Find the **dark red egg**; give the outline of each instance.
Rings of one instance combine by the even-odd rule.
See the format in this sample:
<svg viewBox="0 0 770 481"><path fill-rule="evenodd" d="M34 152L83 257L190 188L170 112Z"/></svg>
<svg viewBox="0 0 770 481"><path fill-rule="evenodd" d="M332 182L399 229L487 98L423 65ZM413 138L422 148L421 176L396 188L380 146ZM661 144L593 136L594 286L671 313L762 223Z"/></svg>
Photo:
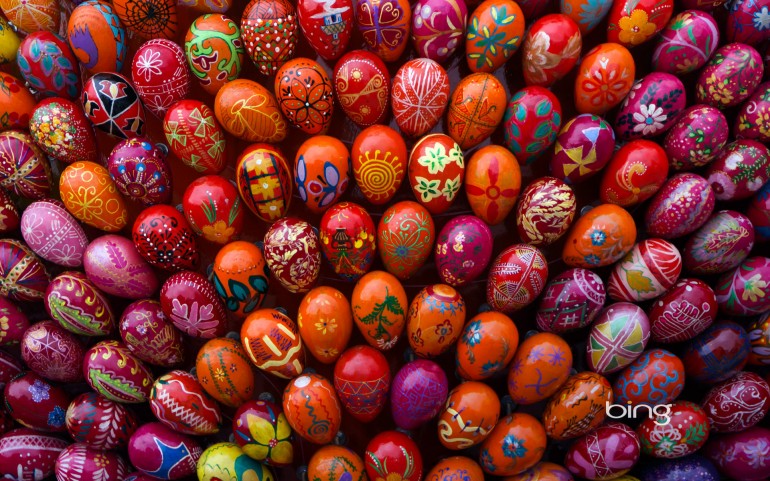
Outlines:
<svg viewBox="0 0 770 481"><path fill-rule="evenodd" d="M43 321L32 326L26 331L22 340L22 358L29 368L43 377L52 381L68 383L82 381L83 377L82 366L85 349L77 337L53 321Z"/></svg>
<svg viewBox="0 0 770 481"><path fill-rule="evenodd" d="M193 231L183 214L170 205L154 205L141 212L135 221L132 231L133 240L137 250L150 265L173 272L185 269L193 269L197 268L200 256Z"/></svg>
<svg viewBox="0 0 770 481"><path fill-rule="evenodd" d="M66 410L70 402L70 397L62 388L54 386L40 376L32 372L25 372L16 376L6 384L4 391L6 410L21 425L37 430L58 432L66 431L65 420Z"/></svg>
<svg viewBox="0 0 770 481"><path fill-rule="evenodd" d="M87 392L76 397L68 407L65 419L68 433L78 443L82 443L94 449L107 450L122 448L126 446L129 439L138 427L136 415L122 404L108 399L94 392Z"/></svg>
<svg viewBox="0 0 770 481"><path fill-rule="evenodd" d="M336 362L334 369L334 385L338 396L345 410L349 413L358 421L364 423L370 422L376 418L384 408L390 387L391 377L390 369L386 357L379 351L369 346L359 345L346 350Z"/></svg>
<svg viewBox="0 0 770 481"><path fill-rule="evenodd" d="M166 160L165 155L160 148L154 145L144 136L122 141L114 147L107 161L107 168L120 194L145 206L149 206L170 201L172 193L172 182L171 171Z"/></svg>
<svg viewBox="0 0 770 481"><path fill-rule="evenodd" d="M202 274L192 271L184 271L171 275L161 288L160 299L162 309L177 329L191 336L207 339L224 336L227 331L227 319L224 307L214 287Z"/></svg>
<svg viewBox="0 0 770 481"><path fill-rule="evenodd" d="M25 480L38 481L53 476L56 460L60 452L69 445L71 442L51 434L25 428L21 428L8 432L0 438L0 474L13 480Z"/></svg>
<svg viewBox="0 0 770 481"><path fill-rule="evenodd" d="M398 431L385 431L373 437L369 442L366 448L365 455L366 471L370 479L400 479L404 481L420 481L423 473L422 455L417 444L405 434Z"/></svg>

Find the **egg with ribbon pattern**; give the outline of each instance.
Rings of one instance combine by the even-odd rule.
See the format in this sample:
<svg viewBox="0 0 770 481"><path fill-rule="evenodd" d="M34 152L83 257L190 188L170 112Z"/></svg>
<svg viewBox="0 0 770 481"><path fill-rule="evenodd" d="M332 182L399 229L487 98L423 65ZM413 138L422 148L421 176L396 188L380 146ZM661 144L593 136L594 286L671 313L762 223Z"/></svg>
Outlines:
<svg viewBox="0 0 770 481"><path fill-rule="evenodd" d="M726 143L729 135L729 131L726 117L718 108L698 103L683 111L679 118L669 130L662 144L668 157L670 166L675 171L685 171L704 166L708 164L717 157Z"/></svg>
<svg viewBox="0 0 770 481"><path fill-rule="evenodd" d="M408 435L398 431L384 431L371 438L366 447L365 453L366 471L370 479L384 479L398 477L405 481L418 481L422 479L423 469L423 462L419 447Z"/></svg>
<svg viewBox="0 0 770 481"><path fill-rule="evenodd" d="M425 207L413 201L403 201L392 205L384 212L377 228L377 249L381 257L386 270L402 280L410 279L425 263L432 251L435 238L435 227L432 217Z"/></svg>
<svg viewBox="0 0 770 481"><path fill-rule="evenodd" d="M96 128L114 137L126 139L144 135L145 126L146 122L144 108L137 92L127 78L117 73L107 72L94 75L85 82L81 96L81 100L86 116Z"/></svg>
<svg viewBox="0 0 770 481"><path fill-rule="evenodd" d="M706 177L718 201L733 201L747 199L757 192L764 184L770 180L770 150L763 144L755 140L741 139L727 145L712 163L710 163L706 172Z"/></svg>
<svg viewBox="0 0 770 481"><path fill-rule="evenodd" d="M251 212L264 221L272 222L286 215L290 205L293 189L290 167L286 158L279 147L263 143L249 145L239 156L236 167L236 179L238 190L242 199Z"/></svg>
<svg viewBox="0 0 770 481"><path fill-rule="evenodd" d="M250 142L259 142L278 143L284 140L287 134L287 124L282 115L275 98L270 91L257 82L247 79L237 79L229 82L220 88L215 98L214 111L217 119L227 132L240 139Z"/></svg>
<svg viewBox="0 0 770 481"><path fill-rule="evenodd" d="M558 442L582 436L599 427L604 421L606 417L606 406L612 403L613 393L609 381L602 375L590 372L583 372L570 376L567 380L552 397L546 406L542 416L544 427L547 435Z"/></svg>
<svg viewBox="0 0 770 481"><path fill-rule="evenodd" d="M202 453L202 449L197 440L177 432L159 422L151 422L143 425L130 437L128 448L128 454L132 465L145 474L159 479L170 480L181 479L196 474L196 465Z"/></svg>
<svg viewBox="0 0 770 481"><path fill-rule="evenodd" d="M350 178L350 155L346 146L336 138L324 135L308 138L299 148L296 155L294 169L294 179L300 197L310 211L316 214L322 213L338 200L344 194L348 187Z"/></svg>
<svg viewBox="0 0 770 481"><path fill-rule="evenodd" d="M546 434L542 424L534 417L525 413L514 413L501 418L486 440L482 443L478 462L486 474L498 476L509 476L519 474L536 465L543 457L546 446Z"/></svg>
<svg viewBox="0 0 770 481"><path fill-rule="evenodd" d="M410 3L403 0L355 0L355 23L369 50L373 52L385 62L393 62L399 59L409 44L409 37L412 14Z"/></svg>
<svg viewBox="0 0 770 481"><path fill-rule="evenodd" d="M130 352L127 347L118 341L109 340L99 342L86 351L83 369L86 380L93 390L113 401L123 403L142 403L149 400L153 381L153 375L146 365Z"/></svg>
<svg viewBox="0 0 770 481"><path fill-rule="evenodd" d="M46 310L53 319L70 332L83 336L104 336L113 333L115 329L115 320L109 301L103 292L81 272L68 271L60 274L51 281L45 294L44 301Z"/></svg>
<svg viewBox="0 0 770 481"><path fill-rule="evenodd" d="M300 27L305 38L310 45L318 54L322 58L327 61L334 61L345 52L353 32L354 16L353 4L351 0L334 0L330 1L308 0L297 0L297 15Z"/></svg>
<svg viewBox="0 0 770 481"><path fill-rule="evenodd" d="M597 318L590 330L586 348L586 360L590 370L600 374L607 375L621 370L636 360L643 352L649 342L651 333L650 320L643 310L636 305L629 302L618 302L609 305Z"/></svg>
<svg viewBox="0 0 770 481"><path fill-rule="evenodd" d="M38 301L44 298L46 290L49 286L50 277L43 263L26 245L19 241L11 239L0 239L0 295L4 296L13 301Z"/></svg>
<svg viewBox="0 0 770 481"><path fill-rule="evenodd" d="M199 349L195 364L198 380L209 395L226 406L235 408L249 401L254 393L255 381L250 363L240 341L229 338L222 337L209 340Z"/></svg>
<svg viewBox="0 0 770 481"><path fill-rule="evenodd" d="M704 103L720 109L724 109L738 105L751 96L761 82L764 72L764 66L761 56L757 50L748 45L740 43L730 43L719 48L709 62L700 72L696 86L696 98L699 103Z"/></svg>
<svg viewBox="0 0 770 481"><path fill-rule="evenodd" d="M606 300L606 292L604 283L600 276L592 271L581 268L574 268L563 272L550 280L546 287L536 314L536 321L538 329L545 332L561 333L585 327L591 324L599 313Z"/></svg>
<svg viewBox="0 0 770 481"><path fill-rule="evenodd" d="M166 40L176 37L178 26L177 2L173 0L150 0L140 4L132 0L113 0L113 7L123 26L128 30L144 39Z"/></svg>
<svg viewBox="0 0 770 481"><path fill-rule="evenodd" d="M525 37L522 58L524 79L526 84L548 87L566 75L576 64L580 55L582 46L582 37L578 25L567 15L558 13L544 16L536 20L530 27Z"/></svg>
<svg viewBox="0 0 770 481"><path fill-rule="evenodd" d="M712 431L720 433L740 432L750 428L760 422L766 415L770 406L770 385L760 376L752 372L742 371L731 378L713 387L705 396L702 403L703 410L708 418Z"/></svg>
<svg viewBox="0 0 770 481"><path fill-rule="evenodd" d="M565 466L573 475L593 481L617 478L631 470L636 464L640 457L640 440L634 430L625 424L618 422L610 422L575 441L568 449L564 462Z"/></svg>
<svg viewBox="0 0 770 481"><path fill-rule="evenodd" d="M0 319L3 319L3 323L0 327L0 346L11 346L20 342L24 333L30 325L30 323L23 311L10 300L3 296L0 300ZM9 362L6 358L0 355L0 384L0 388L5 382L3 374L6 366L3 366ZM3 353L9 356L11 354Z"/></svg>
<svg viewBox="0 0 770 481"><path fill-rule="evenodd" d="M173 104L166 113L163 123L163 130L170 149L184 164L201 174L213 174L218 173L224 168L226 159L226 148L225 135L211 108L199 100L186 99Z"/></svg>
<svg viewBox="0 0 770 481"><path fill-rule="evenodd" d="M78 62L68 44L62 37L49 31L37 31L27 36L18 47L17 61L21 75L28 84L45 97L61 97L67 99L75 99L80 91L81 84Z"/></svg>
<svg viewBox="0 0 770 481"><path fill-rule="evenodd" d="M69 383L79 382L83 380L83 373L82 366L85 349L77 337L52 321L44 321L32 325L25 333L21 343L21 356L27 366L33 371L41 376L54 382Z"/></svg>
<svg viewBox="0 0 770 481"><path fill-rule="evenodd" d="M53 98L41 101L32 113L29 125L30 134L36 145L48 155L62 162L67 164L82 160L93 162L97 160L97 148L93 128L84 114L81 106L71 100L60 98Z"/></svg>
<svg viewBox="0 0 770 481"><path fill-rule="evenodd" d="M122 457L116 453L94 449L84 444L75 443L64 449L57 458L55 471L57 479L94 479L98 478L104 481L117 481L124 480L128 471L128 466Z"/></svg>
<svg viewBox="0 0 770 481"><path fill-rule="evenodd" d="M464 0L419 0L414 6L413 12L411 33L413 45L419 57L426 58L442 63L448 60L454 53L460 45L465 30L468 14L467 7Z"/></svg>
<svg viewBox="0 0 770 481"><path fill-rule="evenodd" d="M356 183L361 190L365 198L371 203L377 205L387 204L393 197L401 186L406 173L408 156L405 142L401 135L391 127L380 125L373 125L363 130L356 136L351 149L351 157L353 173Z"/></svg>
<svg viewBox="0 0 770 481"><path fill-rule="evenodd" d="M653 70L678 75L683 75L698 70L706 64L717 49L720 39L719 29L717 23L711 15L705 12L697 10L686 10L672 17L667 26L660 32L652 58L652 64Z"/></svg>
<svg viewBox="0 0 770 481"><path fill-rule="evenodd" d="M382 351L387 351L394 347L405 329L408 304L406 293L398 278L385 271L373 271L363 275L357 282L351 296L351 303L354 321L365 340L371 345Z"/></svg>
<svg viewBox="0 0 770 481"><path fill-rule="evenodd" d="M450 100L447 118L447 131L462 149L468 149L476 146L488 138L502 121L506 104L506 94L501 82L491 74L484 72L478 72L465 77L460 82L455 89Z"/></svg>
<svg viewBox="0 0 770 481"><path fill-rule="evenodd" d="M637 229L634 220L626 210L613 204L603 204L593 208L576 221L566 240L562 254L563 261L570 266L590 269L610 265L624 257L632 248L636 240Z"/></svg>
<svg viewBox="0 0 770 481"><path fill-rule="evenodd" d="M271 274L288 292L308 292L316 282L319 276L321 267L321 253L318 235L314 229L309 223L294 217L287 217L277 221L268 229L264 239L264 257Z"/></svg>
<svg viewBox="0 0 770 481"><path fill-rule="evenodd" d="M173 273L164 283L160 292L160 301L163 312L175 327L191 337L209 339L225 335L227 328L227 321L226 312L213 285L208 281L204 275L190 270Z"/></svg>
<svg viewBox="0 0 770 481"><path fill-rule="evenodd" d="M756 242L767 242L770 238L770 183L768 183L756 194L752 198L747 209L746 214L753 226L755 235Z"/></svg>
<svg viewBox="0 0 770 481"><path fill-rule="evenodd" d="M406 61L398 70L393 80L392 93L392 109L396 123L403 134L409 137L418 137L427 133L436 126L443 115L449 103L450 89L449 77L443 67L435 61L425 58L418 58Z"/></svg>
<svg viewBox="0 0 770 481"><path fill-rule="evenodd" d="M162 38L155 38L144 43L138 48L133 58L131 70L133 84L145 107L158 117L162 119L170 107L189 96L192 85L192 75L183 50L176 42Z"/></svg>
<svg viewBox="0 0 770 481"><path fill-rule="evenodd" d="M108 450L124 448L127 444L130 437L138 427L136 415L123 404L108 399L94 392L86 392L75 398L70 404L66 413L66 423L68 432L75 442L83 444L93 449Z"/></svg>
<svg viewBox="0 0 770 481"><path fill-rule="evenodd" d="M376 244L377 236L374 224L368 212L360 205L349 202L342 202L331 207L323 216L320 222L319 233L321 244L321 249L326 259L331 265L337 275L348 281L355 281L371 269L375 257L377 248Z"/></svg>
<svg viewBox="0 0 770 481"><path fill-rule="evenodd" d="M562 117L562 108L558 99L551 91L539 86L529 86L520 90L512 96L505 111L504 122L504 138L506 147L513 152L520 164L524 165L533 162L538 156L552 145L561 127Z"/></svg>
<svg viewBox="0 0 770 481"><path fill-rule="evenodd" d="M20 39L9 23L7 19L3 18L0 21L0 48L0 64L7 64L17 60L17 55L20 43ZM2 9L1 4L0 9Z"/></svg>
<svg viewBox="0 0 770 481"><path fill-rule="evenodd" d="M334 76L335 94L346 116L360 127L366 127L384 121L388 115L391 86L390 75L384 62L373 53L363 50L353 50L344 54L337 62L334 68Z"/></svg>
<svg viewBox="0 0 770 481"><path fill-rule="evenodd" d="M662 343L681 342L692 338L701 333L713 323L717 315L717 299L714 292L708 284L698 279L682 278L673 287L655 301L648 310L651 327L652 339L657 342Z"/></svg>
<svg viewBox="0 0 770 481"><path fill-rule="evenodd" d="M159 282L156 275L151 267L138 252L133 242L125 237L114 235L105 235L92 240L85 252L84 266L87 277L101 290L108 294L130 299L143 299L151 296L158 290Z"/></svg>
<svg viewBox="0 0 770 481"><path fill-rule="evenodd" d="M331 125L334 109L334 97L332 83L324 67L314 60L306 58L296 58L286 62L275 74L274 92L279 106L282 112L292 126L306 133L313 135L326 133Z"/></svg>
<svg viewBox="0 0 770 481"><path fill-rule="evenodd" d="M439 365L432 361L424 359L417 359L406 364L398 371L393 380L391 387L391 413L396 426L403 430L410 430L415 429L425 424L436 416L444 405L448 394L448 382L445 372Z"/></svg>
<svg viewBox="0 0 770 481"><path fill-rule="evenodd" d="M525 18L521 8L517 3L511 0L486 0L478 5L471 15L467 27L465 38L466 62L472 72L485 72L492 73L504 64L519 48L525 29Z"/></svg>
<svg viewBox="0 0 770 481"><path fill-rule="evenodd" d="M618 112L614 123L615 131L619 140L629 140L641 138L651 138L664 132L672 126L686 106L685 90L682 81L670 73L652 72L633 84L629 94L622 103Z"/></svg>
<svg viewBox="0 0 770 481"><path fill-rule="evenodd" d="M770 37L764 16L767 11L764 4L760 2L754 2L743 0L732 2L729 9L729 13L726 22L726 33L725 38L726 42L738 42L754 46L760 46Z"/></svg>
<svg viewBox="0 0 770 481"><path fill-rule="evenodd" d="M65 419L65 413L70 401L70 395L62 388L50 383L34 372L28 371L20 374L11 379L4 387L4 404L8 413L16 422L25 427L48 432L66 432Z"/></svg>
<svg viewBox="0 0 770 481"><path fill-rule="evenodd" d="M409 156L408 174L412 192L419 202L432 214L436 215L445 212L452 206L463 183L465 175L465 164L461 147L450 137L441 133L425 135L413 146Z"/></svg>
<svg viewBox="0 0 770 481"><path fill-rule="evenodd" d="M609 23L607 29L607 41L618 43L628 48L632 48L650 40L667 24L672 15L674 8L674 0L668 0L658 1L654 0L624 0L614 3L608 15Z"/></svg>
<svg viewBox="0 0 770 481"><path fill-rule="evenodd" d="M196 377L185 371L173 370L156 379L151 391L149 400L150 408L157 419L181 434L206 435L218 433L222 421L219 406L204 390Z"/></svg>
<svg viewBox="0 0 770 481"><path fill-rule="evenodd" d="M491 265L487 279L486 300L493 310L508 313L521 309L535 301L545 286L548 276L548 266L546 258L538 248L527 244L514 244L500 253Z"/></svg>
<svg viewBox="0 0 770 481"><path fill-rule="evenodd" d="M688 173L680 173L669 178L652 199L648 205L645 217L646 228L649 235L666 239L677 238L691 233L697 230L707 221L714 209L715 195L709 182L699 175Z"/></svg>
<svg viewBox="0 0 770 481"><path fill-rule="evenodd" d="M516 211L516 226L520 238L531 245L544 246L552 244L564 235L572 224L576 211L576 197L571 187L564 182L554 177L542 177L531 182L521 194Z"/></svg>
<svg viewBox="0 0 770 481"><path fill-rule="evenodd" d="M51 187L51 175L49 161L35 143L30 135L22 131L12 130L0 133L0 186L9 192L28 199L41 199L49 196Z"/></svg>
<svg viewBox="0 0 770 481"><path fill-rule="evenodd" d="M160 204L147 207L137 217L132 230L133 239L138 251L150 265L172 272L184 269L195 269L200 259L200 255L192 229L182 213L172 206Z"/></svg>
<svg viewBox="0 0 770 481"><path fill-rule="evenodd" d="M347 345L353 330L352 313L350 303L345 294L334 288L326 286L319 286L314 288L304 296L298 307L297 321L299 332L307 349L314 358L324 364L331 364L335 362Z"/></svg>
<svg viewBox="0 0 770 481"><path fill-rule="evenodd" d="M89 73L114 72L121 72L127 53L127 47L126 32L112 5L98 0L86 0L78 5L70 14L67 29L67 35L69 43L76 57Z"/></svg>
<svg viewBox="0 0 770 481"><path fill-rule="evenodd" d="M457 372L463 379L477 381L489 378L504 370L512 360L519 343L519 333L511 318L501 313L492 311L478 313L466 324L457 343L456 354L456 360Z"/></svg>
<svg viewBox="0 0 770 481"><path fill-rule="evenodd" d="M640 405L651 406L670 403L680 395L684 387L684 367L681 359L665 349L655 348L645 352L621 372L613 384L613 390L615 403L621 405Z"/></svg>
<svg viewBox="0 0 770 481"><path fill-rule="evenodd" d="M272 75L288 60L292 59L299 37L299 24L295 7L289 0L253 0L245 7L241 20L241 35L247 51L261 74Z"/></svg>
<svg viewBox="0 0 770 481"><path fill-rule="evenodd" d="M745 328L736 323L728 321L721 321L714 324L686 344L682 354L682 360L684 364L687 377L699 383L711 384L725 381L744 369L749 361L752 349L752 342Z"/></svg>
<svg viewBox="0 0 770 481"><path fill-rule="evenodd" d="M453 287L442 284L436 284L422 289L413 300L408 311L406 331L411 349L419 356L428 358L438 356L452 348L461 334L465 323L466 311L465 303L462 297Z"/></svg>
<svg viewBox="0 0 770 481"><path fill-rule="evenodd" d="M688 271L698 274L712 274L723 273L736 267L748 256L754 244L755 236L751 221L745 215L733 210L718 211L711 216L707 222L687 240L683 250L684 264Z"/></svg>
<svg viewBox="0 0 770 481"><path fill-rule="evenodd" d="M204 91L211 95L216 95L225 84L238 78L241 72L245 51L240 28L233 20L219 13L211 13L199 17L193 20L186 34L184 48L191 73L199 82Z"/></svg>
<svg viewBox="0 0 770 481"><path fill-rule="evenodd" d="M618 43L602 43L584 54L580 63L575 81L574 96L575 107L578 112L602 115L621 103L630 91L634 81L636 69L634 59L628 49Z"/></svg>
<svg viewBox="0 0 770 481"><path fill-rule="evenodd" d="M107 169L120 194L130 199L138 201L145 206L149 206L168 202L171 198L172 190L171 172L163 152L146 138L142 137L137 137L132 139L121 141L114 147L107 160Z"/></svg>
<svg viewBox="0 0 770 481"><path fill-rule="evenodd" d="M492 388L481 382L468 381L459 385L450 392L445 405L438 418L438 434L439 440L444 447L453 450L464 449L481 443L491 432L498 420L500 412L500 400Z"/></svg>
<svg viewBox="0 0 770 481"><path fill-rule="evenodd" d="M348 479L351 481L367 481L366 472L363 460L352 450L346 447L331 444L324 446L315 452L308 462L307 473L309 479Z"/></svg>
<svg viewBox="0 0 770 481"><path fill-rule="evenodd" d="M32 480L41 480L54 475L55 463L59 453L70 444L69 440L65 440L52 433L51 434L26 428L17 428L0 437L0 474L6 476L21 477Z"/></svg>
<svg viewBox="0 0 770 481"><path fill-rule="evenodd" d="M261 400L249 400L242 403L234 415L232 424L235 441L241 448L245 454L254 459L269 465L279 467L288 466L292 463L294 456L293 435L292 430L280 406L271 401Z"/></svg>
<svg viewBox="0 0 770 481"><path fill-rule="evenodd" d="M391 377L390 368L384 355L378 350L366 345L360 345L349 348L342 353L335 363L333 383L337 394L345 410L359 422L366 423L373 421L384 409L391 383Z"/></svg>
<svg viewBox="0 0 770 481"><path fill-rule="evenodd" d="M527 405L542 401L554 394L569 377L573 362L573 357L569 346L560 336L550 333L537 333L525 339L520 343L511 363L507 378L508 392L515 403Z"/></svg>
<svg viewBox="0 0 770 481"><path fill-rule="evenodd" d="M208 445L197 463L197 479L201 481L219 481L228 477L239 480L271 481L275 479L271 470L263 464L247 456L237 444L225 442Z"/></svg>
<svg viewBox="0 0 770 481"><path fill-rule="evenodd" d="M578 184L600 172L608 163L614 154L615 140L614 130L607 121L600 117L592 114L580 114L563 125L556 138L554 146L554 155L550 158L549 167L551 175L569 184Z"/></svg>
<svg viewBox="0 0 770 481"><path fill-rule="evenodd" d="M22 129L27 128L32 113L37 103L35 98L22 81L12 75L8 74L4 72L0 72L0 81L8 88L0 90L0 131L11 129Z"/></svg>
<svg viewBox="0 0 770 481"><path fill-rule="evenodd" d="M736 268L722 275L715 284L714 291L720 310L726 314L738 316L749 316L766 313L770 308L770 296L767 295L770 290L770 257L754 256L746 259Z"/></svg>
<svg viewBox="0 0 770 481"><path fill-rule="evenodd" d="M183 210L186 218L194 232L208 241L223 245L239 237L244 228L244 214L237 188L229 181L218 175L207 175L196 179L188 185L184 193L182 201Z"/></svg>
<svg viewBox="0 0 770 481"><path fill-rule="evenodd" d="M508 215L515 205L521 186L521 172L516 158L507 148L497 145L487 145L475 151L467 163L465 177L465 190L469 204L475 215L489 225L496 225L502 222Z"/></svg>
<svg viewBox="0 0 770 481"><path fill-rule="evenodd" d="M233 241L221 248L215 257L212 271L209 277L217 292L229 312L242 319L260 307L269 287L269 271L261 250L254 244L243 241Z"/></svg>
<svg viewBox="0 0 770 481"><path fill-rule="evenodd" d="M251 361L259 368L280 378L290 379L300 375L304 369L305 355L303 343L295 322L286 315L275 309L266 308L257 310L249 315L242 325L240 333L243 346Z"/></svg>
<svg viewBox="0 0 770 481"><path fill-rule="evenodd" d="M650 238L637 243L625 257L616 264L608 280L608 293L613 300L618 301L639 302L653 299L673 287L682 271L682 257L678 249L671 243L662 239Z"/></svg>
<svg viewBox="0 0 770 481"><path fill-rule="evenodd" d="M49 199L32 202L24 211L21 217L20 226L22 237L33 252L48 261L66 267L73 268L81 266L88 242L88 238L80 225L70 213L66 210L61 202Z"/></svg>
<svg viewBox="0 0 770 481"><path fill-rule="evenodd" d="M766 119L770 119L770 83L765 83L760 85L752 96L742 105L738 114L735 119L732 129L733 136L739 139L751 139L760 141L765 143L770 142L770 127Z"/></svg>
<svg viewBox="0 0 770 481"><path fill-rule="evenodd" d="M131 352L141 360L150 364L166 367L178 365L184 360L184 352L182 332L176 328L169 318L163 311L161 303L155 300L143 299L129 304L122 313L119 324L121 338Z"/></svg>
<svg viewBox="0 0 770 481"><path fill-rule="evenodd" d="M492 257L493 240L491 230L482 220L474 216L464 215L453 218L442 229L436 241L434 258L439 276L444 283L456 287L468 284L481 275L486 269Z"/></svg>
<svg viewBox="0 0 770 481"><path fill-rule="evenodd" d="M341 424L342 410L332 384L321 375L309 373L295 378L288 384L283 393L283 407L284 413L293 431L305 440L312 443L322 445L330 443L336 436Z"/></svg>

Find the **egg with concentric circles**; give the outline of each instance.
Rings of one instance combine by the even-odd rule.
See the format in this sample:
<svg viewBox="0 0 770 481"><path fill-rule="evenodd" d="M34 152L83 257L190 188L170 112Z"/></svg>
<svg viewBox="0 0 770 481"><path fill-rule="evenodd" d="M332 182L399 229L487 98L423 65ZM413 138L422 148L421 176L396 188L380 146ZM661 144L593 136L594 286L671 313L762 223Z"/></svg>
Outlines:
<svg viewBox="0 0 770 481"><path fill-rule="evenodd" d="M391 200L401 186L406 173L408 157L406 145L403 138L394 130L387 126L379 125L373 125L361 131L356 137L351 149L351 157L353 173L356 183L369 202L378 205L386 204Z"/></svg>

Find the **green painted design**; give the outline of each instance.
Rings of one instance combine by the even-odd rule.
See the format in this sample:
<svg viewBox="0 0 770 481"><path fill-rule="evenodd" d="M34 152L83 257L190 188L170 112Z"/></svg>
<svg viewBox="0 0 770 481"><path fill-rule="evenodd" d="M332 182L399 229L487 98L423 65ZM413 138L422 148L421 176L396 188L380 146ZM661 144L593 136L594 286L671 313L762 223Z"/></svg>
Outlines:
<svg viewBox="0 0 770 481"><path fill-rule="evenodd" d="M235 22L226 17L219 15L225 20L224 24L226 28L221 31L208 29L204 30L200 28L199 24L218 14L209 14L198 18L190 25L189 39L185 43L185 51L192 73L205 84L210 83L212 78L219 78L219 72L225 72L227 81L235 80L239 77L242 67L242 59L245 52L241 38L241 31Z"/></svg>

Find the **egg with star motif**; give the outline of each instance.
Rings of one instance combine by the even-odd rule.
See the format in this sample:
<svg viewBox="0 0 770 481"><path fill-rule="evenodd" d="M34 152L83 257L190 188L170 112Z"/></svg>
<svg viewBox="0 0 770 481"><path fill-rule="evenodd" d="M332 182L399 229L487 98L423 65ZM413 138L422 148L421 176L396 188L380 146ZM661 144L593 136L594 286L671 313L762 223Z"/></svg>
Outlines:
<svg viewBox="0 0 770 481"><path fill-rule="evenodd" d="M277 102L282 112L292 126L306 133L313 135L326 133L331 125L334 109L334 95L332 83L325 69L316 61L306 58L296 58L288 61L276 72L274 90Z"/></svg>
<svg viewBox="0 0 770 481"><path fill-rule="evenodd" d="M21 356L27 366L33 371L41 376L54 382L75 383L83 380L82 366L85 349L77 337L53 321L45 321L34 324L27 329L21 342Z"/></svg>
<svg viewBox="0 0 770 481"><path fill-rule="evenodd" d="M186 99L173 104L168 110L163 121L163 130L170 149L185 165L202 174L214 174L219 172L224 168L226 156L226 147L223 129L216 118L213 110L201 101L190 99Z"/></svg>
<svg viewBox="0 0 770 481"><path fill-rule="evenodd" d="M542 401L552 396L569 377L573 361L572 353L568 344L560 336L550 333L537 333L523 340L520 344L511 363L507 378L507 389L513 400L519 404L527 405Z"/></svg>
<svg viewBox="0 0 770 481"><path fill-rule="evenodd" d="M714 290L719 309L727 315L748 316L762 314L770 310L770 298L767 294L767 289L770 284L770 257L752 256L740 263L738 267L722 275L716 282Z"/></svg>
<svg viewBox="0 0 770 481"><path fill-rule="evenodd" d="M475 151L466 165L465 190L468 201L475 215L489 225L497 225L505 219L514 207L519 196L522 181L520 168L516 157L505 147L497 145L487 145Z"/></svg>

